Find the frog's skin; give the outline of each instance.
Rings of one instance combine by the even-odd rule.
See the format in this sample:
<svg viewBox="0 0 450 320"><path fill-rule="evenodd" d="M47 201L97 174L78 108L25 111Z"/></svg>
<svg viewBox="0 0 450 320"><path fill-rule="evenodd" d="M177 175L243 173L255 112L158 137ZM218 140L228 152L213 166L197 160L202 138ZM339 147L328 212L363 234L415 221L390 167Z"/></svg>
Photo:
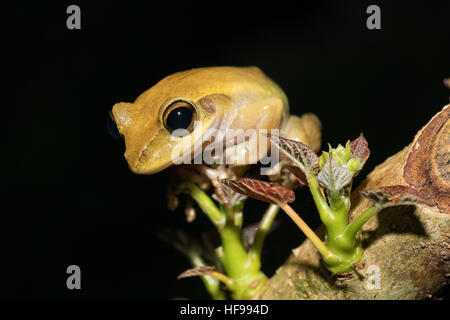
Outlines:
<svg viewBox="0 0 450 320"><path fill-rule="evenodd" d="M132 103L121 102L113 105L112 114L119 131L125 141L126 148L125 157L131 170L138 174L153 174L172 165L172 149L192 150L196 139L201 139L208 129L215 128L224 133L229 129L266 129L268 133L272 129L278 128L283 136L305 143L317 151L320 147L321 133L321 123L314 114L306 114L301 117L290 115L287 97L280 87L256 67L206 67L176 73L165 78L143 93ZM196 126L190 134L176 141L171 138L171 134L164 125L162 117L166 108L173 102L179 100L189 101L195 106L201 126ZM211 177L215 175L206 169L203 173L210 173ZM245 152L258 152L247 148ZM234 145L233 148L239 148L243 145Z"/></svg>

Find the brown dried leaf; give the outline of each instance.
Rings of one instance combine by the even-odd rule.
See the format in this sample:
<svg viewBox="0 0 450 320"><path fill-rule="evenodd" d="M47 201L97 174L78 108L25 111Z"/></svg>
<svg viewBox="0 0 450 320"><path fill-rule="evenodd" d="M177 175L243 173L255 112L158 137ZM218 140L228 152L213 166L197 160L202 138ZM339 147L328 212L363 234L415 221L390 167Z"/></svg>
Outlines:
<svg viewBox="0 0 450 320"><path fill-rule="evenodd" d="M410 205L423 204L428 203L428 200L411 187L407 186L399 185L390 186L380 187L376 189L369 190L365 190L361 191L362 195L373 202L383 207L391 206L396 205Z"/></svg>
<svg viewBox="0 0 450 320"><path fill-rule="evenodd" d="M213 266L197 266L199 267L192 268L185 271L180 274L177 278L178 280L184 278L197 276L208 275L210 272L214 271L215 267Z"/></svg>
<svg viewBox="0 0 450 320"><path fill-rule="evenodd" d="M221 183L237 192L256 199L266 202L275 204L284 203L289 203L295 201L295 195L293 191L273 182L265 182L257 179L245 178L241 178L236 180L224 179L220 180Z"/></svg>

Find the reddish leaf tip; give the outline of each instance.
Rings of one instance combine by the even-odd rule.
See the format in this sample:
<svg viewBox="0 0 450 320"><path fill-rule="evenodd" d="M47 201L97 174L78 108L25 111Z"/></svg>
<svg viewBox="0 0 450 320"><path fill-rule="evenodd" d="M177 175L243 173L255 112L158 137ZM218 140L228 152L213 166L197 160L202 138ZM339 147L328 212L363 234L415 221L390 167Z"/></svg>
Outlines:
<svg viewBox="0 0 450 320"><path fill-rule="evenodd" d="M368 147L368 143L362 132L361 132L359 137L350 142L350 147L352 155L352 156L357 158L362 162L364 162L370 155L370 150Z"/></svg>
<svg viewBox="0 0 450 320"><path fill-rule="evenodd" d="M230 188L234 191L245 195L262 201L276 204L283 203L289 203L295 201L295 195L293 191L278 184L274 182L267 182L256 179L248 178L241 178L236 180L224 179L220 180L221 183Z"/></svg>

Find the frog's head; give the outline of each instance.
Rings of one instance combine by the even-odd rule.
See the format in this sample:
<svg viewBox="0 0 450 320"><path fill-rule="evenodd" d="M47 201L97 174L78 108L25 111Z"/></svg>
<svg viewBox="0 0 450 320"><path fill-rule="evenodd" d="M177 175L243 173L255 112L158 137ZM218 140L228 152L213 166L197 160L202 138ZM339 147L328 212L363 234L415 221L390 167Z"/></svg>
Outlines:
<svg viewBox="0 0 450 320"><path fill-rule="evenodd" d="M124 138L126 147L125 157L131 170L135 173L142 174L151 174L162 170L173 164L177 155L194 155L194 146L198 146L201 140L208 129L213 128L220 122L224 109L229 108L230 100L227 96L218 93L210 82L206 81L205 76L195 70L177 73L164 79L138 97L134 103L121 102L114 105L112 109L111 115L121 136ZM180 137L174 137L175 133Z"/></svg>

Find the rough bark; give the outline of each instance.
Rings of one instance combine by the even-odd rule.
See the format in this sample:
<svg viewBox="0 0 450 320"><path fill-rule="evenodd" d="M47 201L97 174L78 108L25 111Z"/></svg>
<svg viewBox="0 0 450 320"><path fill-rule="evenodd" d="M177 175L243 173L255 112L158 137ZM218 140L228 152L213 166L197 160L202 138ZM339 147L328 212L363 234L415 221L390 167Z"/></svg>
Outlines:
<svg viewBox="0 0 450 320"><path fill-rule="evenodd" d="M360 271L354 272L345 279L333 276L322 267L319 253L309 240L300 245L271 279L261 297L263 299L415 299L440 298L448 288L450 273L450 199L449 195L450 177L449 153L450 149L450 109L447 105L441 112L434 116L426 126L419 131L411 144L375 168L352 194L352 210L350 214L350 220L358 216L370 205L369 201L360 196L360 190L392 185L410 185L414 187L431 201L432 205L389 207L370 219L363 227L364 246L365 250ZM371 288L367 285L373 270L370 266L379 266L381 278L379 290ZM323 239L324 227L320 226L318 233Z"/></svg>

